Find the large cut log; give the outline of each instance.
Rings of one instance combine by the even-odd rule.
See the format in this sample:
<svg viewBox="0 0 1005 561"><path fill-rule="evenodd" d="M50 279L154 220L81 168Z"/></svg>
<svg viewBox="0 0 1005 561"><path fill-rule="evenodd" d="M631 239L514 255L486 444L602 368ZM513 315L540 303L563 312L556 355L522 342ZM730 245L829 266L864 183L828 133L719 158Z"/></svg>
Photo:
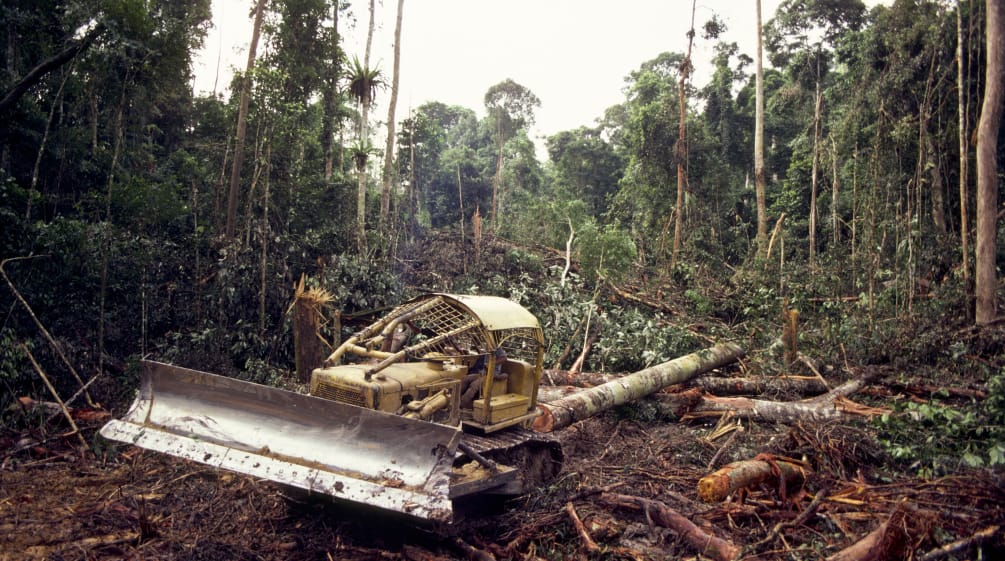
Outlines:
<svg viewBox="0 0 1005 561"><path fill-rule="evenodd" d="M734 343L724 343L660 364L546 404L541 404L542 414L533 422L533 429L539 432L550 432L617 406L651 394L666 386L681 383L694 377L737 360L744 355L743 349Z"/></svg>
<svg viewBox="0 0 1005 561"><path fill-rule="evenodd" d="M764 483L771 484L773 488L780 490L781 499L785 500L790 489L801 488L813 471L801 462L787 458L759 456L753 459L734 462L724 466L715 472L700 479L698 485L699 497L706 502L720 502L736 490L754 487Z"/></svg>
<svg viewBox="0 0 1005 561"><path fill-rule="evenodd" d="M601 493L598 498L599 502L615 507L644 512L650 520L654 523L672 530L678 534L695 550L702 555L718 561L729 561L739 556L741 549L732 543L707 533L685 517L661 502L640 497L610 493Z"/></svg>

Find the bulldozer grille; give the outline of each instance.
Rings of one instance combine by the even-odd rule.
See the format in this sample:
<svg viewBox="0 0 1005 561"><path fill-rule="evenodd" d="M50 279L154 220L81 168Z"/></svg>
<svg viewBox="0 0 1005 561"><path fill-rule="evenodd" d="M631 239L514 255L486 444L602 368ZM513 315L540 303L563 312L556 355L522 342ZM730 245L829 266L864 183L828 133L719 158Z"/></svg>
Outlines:
<svg viewBox="0 0 1005 561"><path fill-rule="evenodd" d="M360 389L353 387L347 387L323 381L319 383L316 393L317 397L321 397L327 399L361 407L369 407L363 393Z"/></svg>

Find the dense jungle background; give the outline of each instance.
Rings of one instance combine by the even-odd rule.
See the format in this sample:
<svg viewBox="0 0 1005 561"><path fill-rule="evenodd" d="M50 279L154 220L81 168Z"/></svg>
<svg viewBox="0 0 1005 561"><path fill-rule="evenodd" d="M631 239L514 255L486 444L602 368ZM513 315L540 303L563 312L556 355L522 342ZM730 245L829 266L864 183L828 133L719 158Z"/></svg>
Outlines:
<svg viewBox="0 0 1005 561"><path fill-rule="evenodd" d="M542 162L527 132L540 102L531 90L503 76L486 92L484 111L429 101L404 115L393 110L395 75L346 50L339 31L349 12L365 13L365 1L259 0L245 16L256 19L251 59L225 95L193 96L191 63L211 21L210 0L6 0L0 6L0 94L0 306L0 559L665 559L708 554L662 526L658 508L618 498L630 495L658 502L735 547L735 557L767 559L990 559L1005 552L1005 328L997 316L1003 297L1002 168L1005 152L997 124L982 126L1005 79L991 77L999 2L899 0L867 9L861 1L786 0L763 25L764 65L730 41L730 30L714 17L625 77L624 101L582 127L548 137ZM548 378L574 381L579 373L627 374L727 340L741 344L748 356L710 377L766 382L794 374L820 380L824 391L862 380L831 417L764 419L738 411L700 412L680 394L726 395L722 386L683 385L584 421L564 432L567 464L559 481L459 530L445 540L324 505L300 504L270 484L103 442L95 431L132 402L143 357L266 384L303 388L296 372L290 309L299 288L323 295L321 336L333 346L390 306L427 291L501 295L534 311L546 331ZM710 506L697 500L696 481L717 467L759 456L796 459L813 472L798 492L766 488ZM690 41L712 42L716 53L709 83L693 84ZM804 390L763 384L740 392L775 403L803 400ZM882 547L856 552L853 545L879 529ZM981 146L998 166L979 174ZM580 517L594 545L575 529ZM447 66L443 80L464 80Z"/></svg>

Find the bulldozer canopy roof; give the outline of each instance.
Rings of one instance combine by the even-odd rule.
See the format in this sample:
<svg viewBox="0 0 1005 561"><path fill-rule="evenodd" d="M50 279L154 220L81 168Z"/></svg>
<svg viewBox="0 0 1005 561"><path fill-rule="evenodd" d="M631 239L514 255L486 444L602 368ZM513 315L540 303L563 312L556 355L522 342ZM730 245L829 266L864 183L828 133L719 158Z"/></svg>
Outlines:
<svg viewBox="0 0 1005 561"><path fill-rule="evenodd" d="M425 299L435 296L440 296L445 299L452 300L478 318L486 328L493 331L523 328L540 329L540 325L536 317L524 307L513 301L505 298L494 296L474 295L438 294L436 295L427 295L416 299L416 301Z"/></svg>

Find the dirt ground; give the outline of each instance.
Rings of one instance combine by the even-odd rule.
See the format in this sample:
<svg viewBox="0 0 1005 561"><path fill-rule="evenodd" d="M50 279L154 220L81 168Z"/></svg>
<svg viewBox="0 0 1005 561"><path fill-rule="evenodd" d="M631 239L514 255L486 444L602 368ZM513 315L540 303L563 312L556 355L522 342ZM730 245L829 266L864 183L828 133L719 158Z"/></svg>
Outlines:
<svg viewBox="0 0 1005 561"><path fill-rule="evenodd" d="M1004 555L1002 525L1005 521L1005 480L991 472L973 471L935 480L904 479L877 470L882 454L867 424L780 425L742 422L742 429L711 440L717 421L678 421L640 404L588 419L559 432L567 459L558 480L526 496L471 514L448 535L438 534L405 521L345 505L302 501L280 486L131 447L107 447L93 436L104 420L81 416L85 438L93 446L81 457L78 437L62 437L51 427L5 433L0 440L0 560L40 559L69 560L130 559L171 560L281 560L612 559L646 560L703 558L680 534L661 526L652 511L614 505L609 497L621 495L650 499L693 522L702 531L736 545L744 559L820 559L845 549L893 517L903 528L903 551L917 559L927 552L939 555L928 559L977 559L978 549L969 545L954 556L937 554L938 546L987 531L980 553L985 560ZM763 452L804 460L813 471L804 487L780 496L779 489L765 485L717 504L702 504L697 494L697 480L729 462L753 458ZM595 550L574 530L573 512L596 545ZM827 494L810 512L813 497Z"/></svg>

